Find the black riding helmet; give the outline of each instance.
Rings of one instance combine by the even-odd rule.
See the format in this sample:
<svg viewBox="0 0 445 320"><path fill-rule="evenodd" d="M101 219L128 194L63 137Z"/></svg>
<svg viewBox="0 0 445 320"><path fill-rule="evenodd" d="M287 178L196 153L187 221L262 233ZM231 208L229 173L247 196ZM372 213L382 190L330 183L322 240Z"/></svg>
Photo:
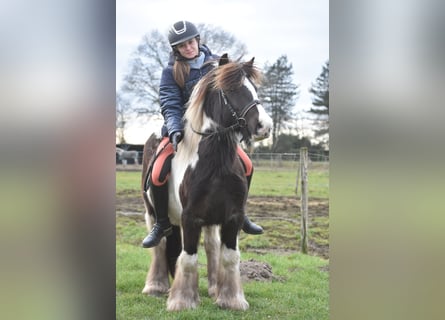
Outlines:
<svg viewBox="0 0 445 320"><path fill-rule="evenodd" d="M168 36L168 39L171 46L173 48L177 45L183 42L199 36L199 33L195 25L190 22L186 21L178 21L170 28Z"/></svg>

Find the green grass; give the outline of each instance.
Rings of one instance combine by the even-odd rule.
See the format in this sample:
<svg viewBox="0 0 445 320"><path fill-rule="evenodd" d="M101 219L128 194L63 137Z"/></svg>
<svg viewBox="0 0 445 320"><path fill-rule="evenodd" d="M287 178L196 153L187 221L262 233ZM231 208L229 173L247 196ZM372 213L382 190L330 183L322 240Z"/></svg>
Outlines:
<svg viewBox="0 0 445 320"><path fill-rule="evenodd" d="M258 196L295 196L296 183L297 177L297 170L276 169L274 170L256 170L253 176L249 195ZM329 172L326 170L318 170L309 170L308 175L308 184L310 197L321 198L328 198L328 190ZM298 188L299 195L301 192L301 183Z"/></svg>
<svg viewBox="0 0 445 320"><path fill-rule="evenodd" d="M207 284L204 249L200 246L199 255L199 291L201 302L197 309L171 313L166 311L166 296L158 297L145 296L141 293L150 261L149 251L140 247L139 242L144 233L143 228L128 217L119 217L117 221L118 235L116 250L117 259L116 264L116 309L117 319L127 320L136 319L259 319L314 319L321 320L329 318L328 301L329 292L328 285L328 273L326 269L328 261L320 258L296 253L292 254L280 255L270 253L262 255L246 252L242 252L241 260L254 259L258 261L266 262L272 266L272 270L277 279L267 282L250 281L243 285L245 296L251 307L245 312L225 310L219 308L207 294Z"/></svg>
<svg viewBox="0 0 445 320"><path fill-rule="evenodd" d="M135 190L139 191L140 190L141 182L141 172L135 171L116 171L116 192L118 192L126 190Z"/></svg>
<svg viewBox="0 0 445 320"><path fill-rule="evenodd" d="M282 169L266 170L261 168L255 171L253 176L249 195L254 196L295 196L295 191L297 174L297 170ZM329 170L314 166L314 168L309 168L308 175L309 196L312 198L328 198ZM140 190L140 186L141 176L140 172L128 171L116 171L116 188L117 192L125 190ZM299 186L299 195L301 192L301 186Z"/></svg>
<svg viewBox="0 0 445 320"><path fill-rule="evenodd" d="M166 311L167 296L157 297L147 296L141 293L150 262L150 251L139 246L146 233L146 229L142 216L116 216L116 311L117 319L125 320L140 319L302 319L329 320L329 278L328 267L329 261L322 258L298 253L299 247L299 220L297 209L294 217L280 210L286 210L275 203L267 204L267 210L272 210L268 216L263 215L260 224L268 231L260 236L247 235L241 231L239 243L242 262L251 259L267 263L272 266L273 275L277 278L269 282L248 282L243 284L245 296L251 307L246 312L224 310L219 308L207 294L206 263L203 247L199 247L199 293L201 302L197 309L171 313ZM287 197L295 197L296 169L276 169L256 168L251 185L250 196L271 196L281 200ZM124 199L126 211L143 212L142 201L131 202L129 197L139 199L140 172L116 171L116 188L120 199ZM329 171L323 166L311 166L309 170L309 197L327 200L329 189ZM310 218L309 238L316 243L327 244L329 232L329 217L315 214L318 209L314 208L314 215ZM257 250L269 253L259 254ZM294 219L278 219L285 217ZM136 209L130 209L137 205ZM277 210L272 209L278 206Z"/></svg>

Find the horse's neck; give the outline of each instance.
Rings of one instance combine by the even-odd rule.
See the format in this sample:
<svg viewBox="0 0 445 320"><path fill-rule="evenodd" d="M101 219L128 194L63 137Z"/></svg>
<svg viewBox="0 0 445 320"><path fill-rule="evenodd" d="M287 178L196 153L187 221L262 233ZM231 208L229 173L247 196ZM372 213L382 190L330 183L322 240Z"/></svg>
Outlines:
<svg viewBox="0 0 445 320"><path fill-rule="evenodd" d="M202 140L200 144L198 152L199 156L199 159L205 161L209 169L211 174L226 174L232 171L233 165L236 158L237 143L236 138L233 134L226 134L228 133L219 134L217 133Z"/></svg>
<svg viewBox="0 0 445 320"><path fill-rule="evenodd" d="M214 119L220 117L213 113L221 112L221 98L218 91L205 91L206 96L192 95L190 104L186 112L185 134L181 153L176 155L182 158L177 160L192 163L196 163L197 159L210 163L210 166L206 166L218 171L225 171L229 168L231 169L235 160L238 139L235 133L222 128Z"/></svg>

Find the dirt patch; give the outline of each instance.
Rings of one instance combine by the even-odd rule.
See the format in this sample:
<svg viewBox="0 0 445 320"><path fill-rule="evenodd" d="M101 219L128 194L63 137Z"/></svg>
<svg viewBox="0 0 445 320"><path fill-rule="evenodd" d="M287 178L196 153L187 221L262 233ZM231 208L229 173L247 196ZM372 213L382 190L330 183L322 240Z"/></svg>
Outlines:
<svg viewBox="0 0 445 320"><path fill-rule="evenodd" d="M251 259L247 261L240 261L240 268L241 278L243 282L256 281L269 282L273 280L281 280L280 277L275 276L272 272L272 267L267 263L258 261Z"/></svg>

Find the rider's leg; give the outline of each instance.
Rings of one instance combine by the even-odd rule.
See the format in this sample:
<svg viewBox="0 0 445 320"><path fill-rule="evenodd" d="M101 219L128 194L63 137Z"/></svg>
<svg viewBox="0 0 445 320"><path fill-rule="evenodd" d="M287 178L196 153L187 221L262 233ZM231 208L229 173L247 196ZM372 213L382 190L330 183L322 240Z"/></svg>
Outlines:
<svg viewBox="0 0 445 320"><path fill-rule="evenodd" d="M168 144L168 138L164 138L158 148L158 152L160 152L154 164L150 180L150 190L152 197L156 218L156 222L151 231L143 240L142 245L144 248L148 248L156 246L164 236L169 236L172 232L172 226L169 220L168 215L168 177L170 173L171 163L171 159L173 156L173 149L171 144Z"/></svg>
<svg viewBox="0 0 445 320"><path fill-rule="evenodd" d="M250 186L253 173L253 167L252 163L250 159L240 146L238 146L237 152L243 164L245 169L246 169L246 176L248 187L248 191L250 188ZM244 221L242 229L245 232L249 234L262 234L263 232L263 228L255 223L251 222L247 215L248 214L245 214Z"/></svg>

